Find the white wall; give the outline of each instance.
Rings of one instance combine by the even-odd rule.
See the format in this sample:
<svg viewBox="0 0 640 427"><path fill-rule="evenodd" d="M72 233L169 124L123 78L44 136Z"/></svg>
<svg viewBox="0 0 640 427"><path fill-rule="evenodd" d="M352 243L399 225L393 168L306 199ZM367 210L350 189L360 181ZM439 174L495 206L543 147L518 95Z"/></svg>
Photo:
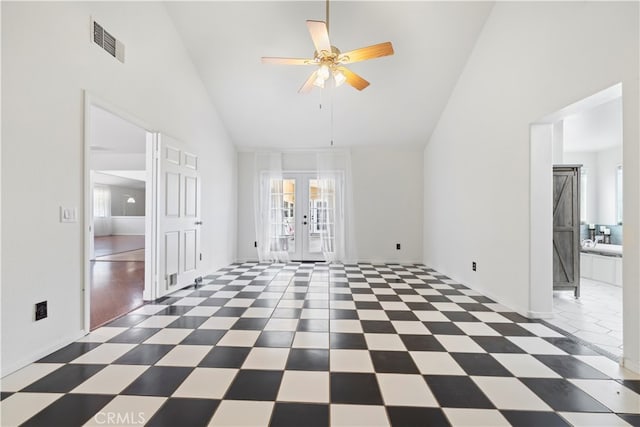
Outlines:
<svg viewBox="0 0 640 427"><path fill-rule="evenodd" d="M598 213L599 223L604 224L616 224L616 183L617 167L622 164L622 147L618 147L598 152Z"/></svg>
<svg viewBox="0 0 640 427"><path fill-rule="evenodd" d="M552 147L552 164L563 164L564 162L563 156L564 152L564 120L560 120L553 124Z"/></svg>
<svg viewBox="0 0 640 427"><path fill-rule="evenodd" d="M354 206L355 241L359 260L385 262L422 262L422 212L423 184L422 159L420 151L409 149L377 149L355 149L351 151ZM257 256L254 246L255 232L253 203L254 157L253 152L240 152L238 158L238 220L241 225L238 229L238 260L256 260ZM294 152L285 154L283 161L283 169L299 171L306 170L315 171L314 157ZM395 243L401 243L401 251L395 249Z"/></svg>
<svg viewBox="0 0 640 427"><path fill-rule="evenodd" d="M93 151L91 154L90 169L98 171L121 170L144 170L145 168L146 154L130 153L125 154Z"/></svg>
<svg viewBox="0 0 640 427"><path fill-rule="evenodd" d="M422 243L421 239L423 228L422 214L423 206L423 164L419 150L387 149L358 149L352 151L352 171L354 186L355 223L356 239L359 261L393 262L420 262L422 258ZM396 243L401 243L401 250L396 250Z"/></svg>
<svg viewBox="0 0 640 427"><path fill-rule="evenodd" d="M111 217L112 229L112 235L145 235L145 217L137 216L128 216L124 217L122 216L120 217Z"/></svg>
<svg viewBox="0 0 640 427"><path fill-rule="evenodd" d="M565 164L580 164L587 170L587 223L592 224L596 224L600 222L598 219L599 218L598 187L599 170L598 165L598 157L597 152L564 152L563 156Z"/></svg>
<svg viewBox="0 0 640 427"><path fill-rule="evenodd" d="M243 261L258 260L257 251L253 244L256 240L254 209L254 186L255 158L253 152L238 152L238 176L237 180L238 186L237 202L238 216L237 259Z"/></svg>
<svg viewBox="0 0 640 427"><path fill-rule="evenodd" d="M616 224L616 169L622 162L623 125L622 114L622 98L617 98L563 119L563 137L564 163L583 163L588 169L588 222L599 224Z"/></svg>
<svg viewBox="0 0 640 427"><path fill-rule="evenodd" d="M615 3L497 2L494 7L424 153L425 173L424 257L425 263L497 299L514 309L526 313L530 310L529 273L530 124L547 115L616 83L622 81L624 121L625 182L639 182L640 159L638 121L638 3ZM640 304L639 187L625 187L625 258L624 269L625 331L625 364L640 370L640 318L636 307ZM478 272L472 272L470 263L478 261Z"/></svg>
<svg viewBox="0 0 640 427"><path fill-rule="evenodd" d="M108 185L111 193L111 216L145 216L145 189L141 189L112 185ZM133 197L136 203L126 203L129 197Z"/></svg>
<svg viewBox="0 0 640 427"><path fill-rule="evenodd" d="M565 163L572 164L583 164L587 169L587 197L587 223L616 225L616 179L617 167L622 164L622 146L612 148L595 152L568 152L564 153L564 157Z"/></svg>
<svg viewBox="0 0 640 427"><path fill-rule="evenodd" d="M571 115L563 120L564 125L563 129L564 145L563 150L567 152L576 151L601 151L622 145L623 138L622 121L622 98L616 98L593 108L588 109L577 114Z"/></svg>
<svg viewBox="0 0 640 427"><path fill-rule="evenodd" d="M2 2L2 229L2 375L7 373L80 336L83 328L83 146L83 90L87 90L151 127L193 144L201 158L202 170L203 264L208 271L233 261L236 241L235 202L236 157L234 148L162 4L155 2L96 2L14 3ZM90 15L126 44L126 63L122 64L90 42ZM59 205L78 207L78 223L59 223ZM49 303L49 317L37 323L33 321L34 303L44 300Z"/></svg>

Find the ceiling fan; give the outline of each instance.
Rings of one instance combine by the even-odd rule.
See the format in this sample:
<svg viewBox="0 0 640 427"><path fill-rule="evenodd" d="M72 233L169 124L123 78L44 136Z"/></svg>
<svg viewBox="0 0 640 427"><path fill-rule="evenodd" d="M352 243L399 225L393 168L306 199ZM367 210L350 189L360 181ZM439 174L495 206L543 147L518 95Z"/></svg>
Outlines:
<svg viewBox="0 0 640 427"><path fill-rule="evenodd" d="M329 42L329 0L326 0L326 21L307 20L306 23L316 50L312 59L306 58L262 57L262 63L290 65L310 65L318 67L310 76L299 90L300 93L309 93L314 86L324 88L326 82L332 77L336 87L346 83L359 90L365 89L370 83L362 77L348 69L344 65L394 54L391 42L385 42L357 49L343 53Z"/></svg>

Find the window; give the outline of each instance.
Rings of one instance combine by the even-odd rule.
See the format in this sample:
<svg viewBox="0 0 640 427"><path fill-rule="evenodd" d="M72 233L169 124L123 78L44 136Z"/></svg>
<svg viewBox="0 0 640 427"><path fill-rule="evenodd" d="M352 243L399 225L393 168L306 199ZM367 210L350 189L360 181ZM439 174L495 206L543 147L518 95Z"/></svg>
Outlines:
<svg viewBox="0 0 640 427"><path fill-rule="evenodd" d="M102 217L102 218L111 216L111 202L110 191L108 187L99 186L95 186L93 196L93 211L94 217Z"/></svg>
<svg viewBox="0 0 640 427"><path fill-rule="evenodd" d="M587 206L588 198L587 194L588 182L588 176L587 169L583 167L581 168L580 187L580 220L582 224L587 223Z"/></svg>
<svg viewBox="0 0 640 427"><path fill-rule="evenodd" d="M623 220L623 176L622 165L618 165L616 171L616 223L622 226Z"/></svg>

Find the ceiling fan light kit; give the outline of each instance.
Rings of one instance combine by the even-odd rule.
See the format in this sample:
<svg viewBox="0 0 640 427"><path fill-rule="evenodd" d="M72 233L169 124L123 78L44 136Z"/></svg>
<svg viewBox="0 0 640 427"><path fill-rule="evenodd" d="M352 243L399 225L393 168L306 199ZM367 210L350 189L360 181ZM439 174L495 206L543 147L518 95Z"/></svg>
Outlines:
<svg viewBox="0 0 640 427"><path fill-rule="evenodd" d="M358 90L364 90L370 83L360 76L348 69L344 65L385 56L393 55L394 51L391 42L382 43L358 49L344 53L330 43L328 30L329 4L327 0L327 22L321 21L307 20L306 23L316 50L312 59L302 58L262 57L262 63L290 65L311 65L319 67L310 76L299 90L300 93L308 93L315 87L324 88L328 80L332 79L335 87L341 86L345 82Z"/></svg>
<svg viewBox="0 0 640 427"><path fill-rule="evenodd" d="M324 88L327 80L333 77L335 87L341 86L346 80L344 73L336 66L332 64L322 64L316 72L316 76L312 85L320 88Z"/></svg>

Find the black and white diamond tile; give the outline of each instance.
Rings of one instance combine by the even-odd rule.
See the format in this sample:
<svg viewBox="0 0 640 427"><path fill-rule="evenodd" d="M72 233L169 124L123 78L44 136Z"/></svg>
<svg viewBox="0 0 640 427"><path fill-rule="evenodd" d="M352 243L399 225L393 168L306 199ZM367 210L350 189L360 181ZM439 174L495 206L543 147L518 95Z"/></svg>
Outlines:
<svg viewBox="0 0 640 427"><path fill-rule="evenodd" d="M345 265L244 263L230 265L206 277L202 285L188 287L140 308L3 379L0 406L2 413L1 425L149 425L326 426L501 425L534 426L575 425L638 425L640 421L640 376L620 368L617 363L542 324L513 313L488 298L422 265L372 264Z"/></svg>

